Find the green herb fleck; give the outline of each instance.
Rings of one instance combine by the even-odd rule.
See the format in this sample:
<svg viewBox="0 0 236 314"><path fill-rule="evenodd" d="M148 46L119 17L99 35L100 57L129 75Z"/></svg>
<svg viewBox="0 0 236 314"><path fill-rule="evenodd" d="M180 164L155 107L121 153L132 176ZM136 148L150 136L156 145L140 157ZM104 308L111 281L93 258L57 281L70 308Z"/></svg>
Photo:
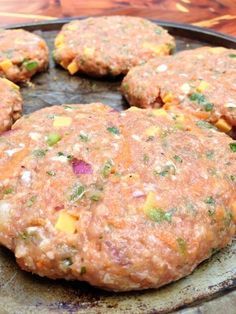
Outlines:
<svg viewBox="0 0 236 314"><path fill-rule="evenodd" d="M92 194L90 198L90 200L97 202L98 201L101 199L101 193L99 192Z"/></svg>
<svg viewBox="0 0 236 314"><path fill-rule="evenodd" d="M85 192L85 187L81 185L76 185L78 186L75 186L71 195L70 196L70 201L74 201L73 202L77 201L82 198Z"/></svg>
<svg viewBox="0 0 236 314"><path fill-rule="evenodd" d="M196 124L199 128L206 129L216 129L215 127L206 121L204 121L200 120L202 121L197 121Z"/></svg>
<svg viewBox="0 0 236 314"><path fill-rule="evenodd" d="M56 133L50 133L49 135L48 133L47 140L47 144L50 146L52 146L59 142L62 138L60 134Z"/></svg>
<svg viewBox="0 0 236 314"><path fill-rule="evenodd" d="M226 227L229 227L232 221L233 217L233 216L231 211L227 211L225 216L224 221Z"/></svg>
<svg viewBox="0 0 236 314"><path fill-rule="evenodd" d="M102 173L103 177L107 178L110 174L112 172L113 164L111 160L107 160L102 169Z"/></svg>
<svg viewBox="0 0 236 314"><path fill-rule="evenodd" d="M32 152L35 157L40 158L44 157L46 154L47 150L43 149L37 149Z"/></svg>
<svg viewBox="0 0 236 314"><path fill-rule="evenodd" d="M79 137L82 142L88 142L89 140L89 139L88 135L82 134L80 134Z"/></svg>
<svg viewBox="0 0 236 314"><path fill-rule="evenodd" d="M236 58L236 54L229 54L229 57L232 58Z"/></svg>
<svg viewBox="0 0 236 314"><path fill-rule="evenodd" d="M29 237L29 235L27 231L23 231L25 232L19 233L19 237L23 240L27 240Z"/></svg>
<svg viewBox="0 0 236 314"><path fill-rule="evenodd" d="M38 67L38 63L37 61L29 60L30 61L26 60L23 62L23 66L29 71L32 71L36 69Z"/></svg>
<svg viewBox="0 0 236 314"><path fill-rule="evenodd" d="M235 143L231 143L229 144L231 151L235 153L236 151L236 141Z"/></svg>
<svg viewBox="0 0 236 314"><path fill-rule="evenodd" d="M149 219L150 219L156 222L160 223L164 221L166 221L171 222L173 213L172 211L168 211L168 212L163 211L163 209L159 208L150 208L146 213Z"/></svg>
<svg viewBox="0 0 236 314"><path fill-rule="evenodd" d="M158 175L164 177L166 177L168 175L174 175L176 174L176 170L174 166L175 165L168 165L164 167L163 168L162 170L158 172L159 171L154 170L154 175Z"/></svg>
<svg viewBox="0 0 236 314"><path fill-rule="evenodd" d="M123 82L122 87L127 93L129 89L129 87L128 83L124 83Z"/></svg>
<svg viewBox="0 0 236 314"><path fill-rule="evenodd" d="M13 188L9 187L10 188L5 189L3 193L6 195L11 194L14 192Z"/></svg>
<svg viewBox="0 0 236 314"><path fill-rule="evenodd" d="M119 135L120 133L119 129L117 127L113 126L114 127L108 127L107 130L109 132L116 135Z"/></svg>
<svg viewBox="0 0 236 314"><path fill-rule="evenodd" d="M46 173L50 176L56 176L56 172L54 171L47 171Z"/></svg>
<svg viewBox="0 0 236 314"><path fill-rule="evenodd" d="M30 207L35 203L37 196L33 196L26 202L28 203L26 203L28 207Z"/></svg>
<svg viewBox="0 0 236 314"><path fill-rule="evenodd" d="M207 198L203 201L207 204L210 205L215 205L215 201L213 197L211 196Z"/></svg>
<svg viewBox="0 0 236 314"><path fill-rule="evenodd" d="M210 150L206 152L206 157L211 160L213 159L214 155L214 151L212 150Z"/></svg>
<svg viewBox="0 0 236 314"><path fill-rule="evenodd" d="M82 266L80 270L80 275L82 275L86 274L87 270L85 266Z"/></svg>
<svg viewBox="0 0 236 314"><path fill-rule="evenodd" d="M212 111L214 107L214 105L212 103L208 102L205 96L206 95L204 95L200 93L191 93L193 94L189 95L189 99L192 101L197 102L198 104L203 106L205 110L205 111L209 112L207 111Z"/></svg>
<svg viewBox="0 0 236 314"><path fill-rule="evenodd" d="M184 162L183 161L181 157L177 155L176 155L172 158L175 158L173 159L180 163Z"/></svg>
<svg viewBox="0 0 236 314"><path fill-rule="evenodd" d="M179 237L179 238L176 239L177 243L178 244L180 253L184 255L185 254L186 254L187 249L187 245L185 240L184 239Z"/></svg>
<svg viewBox="0 0 236 314"><path fill-rule="evenodd" d="M150 158L149 157L147 154L144 154L143 157L143 161L145 165L147 165L149 161Z"/></svg>
<svg viewBox="0 0 236 314"><path fill-rule="evenodd" d="M236 182L236 175L230 175L230 179L232 182Z"/></svg>

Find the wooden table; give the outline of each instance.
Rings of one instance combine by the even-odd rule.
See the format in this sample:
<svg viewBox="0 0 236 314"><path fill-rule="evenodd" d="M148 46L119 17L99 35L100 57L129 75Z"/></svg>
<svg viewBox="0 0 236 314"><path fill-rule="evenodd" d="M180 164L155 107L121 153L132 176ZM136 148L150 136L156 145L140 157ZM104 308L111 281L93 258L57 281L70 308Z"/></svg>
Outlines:
<svg viewBox="0 0 236 314"><path fill-rule="evenodd" d="M236 0L132 0L128 1L110 0L0 0L0 25L4 26L10 24L51 20L58 18L91 15L112 15L116 14L129 15L134 15L151 18L156 18L162 20L184 23L190 23L198 26L210 28L227 34L236 36Z"/></svg>

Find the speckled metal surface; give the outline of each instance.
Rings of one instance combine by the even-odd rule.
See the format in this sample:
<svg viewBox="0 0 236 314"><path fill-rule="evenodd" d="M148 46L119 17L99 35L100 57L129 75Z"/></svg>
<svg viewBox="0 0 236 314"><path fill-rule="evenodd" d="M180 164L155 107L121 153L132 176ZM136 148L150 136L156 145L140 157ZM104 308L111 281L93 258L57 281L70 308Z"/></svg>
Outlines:
<svg viewBox="0 0 236 314"><path fill-rule="evenodd" d="M185 314L206 313L219 313L236 314L236 241L230 246L214 255L211 259L203 263L189 276L177 282L157 290L151 290L142 292L120 293L112 293L99 290L84 283L74 282L68 282L61 280L55 281L29 274L22 271L17 267L13 254L4 248L0 248L0 314L39 313L84 313L88 314L99 313L169 313L178 309L177 313ZM50 66L50 71L39 75L34 78L31 86L21 88L25 102L25 114L43 107L63 103L84 103L100 101L119 109L125 109L127 105L119 92L120 78L108 81L103 79L97 80L79 76L70 77L67 72L55 66L51 59ZM236 40L223 35L213 34L192 28L188 30L185 26L180 26L169 23L164 23L176 37L178 50L195 47L207 44L212 45L224 45L229 47L236 48ZM50 24L41 24L25 27L26 29L33 30L41 34L52 49L53 39L62 22L54 22Z"/></svg>

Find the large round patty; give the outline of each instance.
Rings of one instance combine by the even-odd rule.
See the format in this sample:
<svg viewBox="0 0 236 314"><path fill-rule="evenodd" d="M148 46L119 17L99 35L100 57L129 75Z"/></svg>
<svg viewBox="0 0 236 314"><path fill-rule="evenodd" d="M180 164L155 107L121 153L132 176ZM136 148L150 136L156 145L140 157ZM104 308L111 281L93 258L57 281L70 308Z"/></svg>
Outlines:
<svg viewBox="0 0 236 314"><path fill-rule="evenodd" d="M21 116L22 108L22 98L20 93L19 88L17 85L6 79L0 78L0 129L0 133L9 129L15 120L16 120Z"/></svg>
<svg viewBox="0 0 236 314"><path fill-rule="evenodd" d="M12 30L0 30L0 76L3 76L15 82L20 82L29 80L35 73L42 71L46 69L48 65L48 50L47 46L45 42L42 38L35 34L29 32L22 29Z"/></svg>
<svg viewBox="0 0 236 314"><path fill-rule="evenodd" d="M210 256L213 252L229 244L235 232L236 201L235 197L236 171L236 143L223 133L218 132L206 122L193 120L181 113L152 110L131 109L121 113L101 104L59 106L43 109L19 120L14 124L12 133L0 137L0 242L14 252L18 263L22 269L52 278L61 278L83 280L101 288L120 291L158 287L187 275L202 261Z"/></svg>
<svg viewBox="0 0 236 314"><path fill-rule="evenodd" d="M141 64L156 56L169 54L175 46L174 39L161 27L145 19L137 17L121 16L109 16L105 17L99 17L73 21L63 26L62 30L55 39L55 48L54 55L56 62L73 74L77 72L82 72L93 76L97 76L126 74L130 68L136 65Z"/></svg>
<svg viewBox="0 0 236 314"><path fill-rule="evenodd" d="M173 56L152 59L145 64L131 69L128 74L124 79L122 85L122 92L125 96L130 104L144 108L151 107L159 107L163 105L178 105L189 112L194 114L201 118L216 124L222 130L228 132L231 130L232 126L236 127L236 50L219 47L213 48L207 47L203 47L192 50L183 51Z"/></svg>

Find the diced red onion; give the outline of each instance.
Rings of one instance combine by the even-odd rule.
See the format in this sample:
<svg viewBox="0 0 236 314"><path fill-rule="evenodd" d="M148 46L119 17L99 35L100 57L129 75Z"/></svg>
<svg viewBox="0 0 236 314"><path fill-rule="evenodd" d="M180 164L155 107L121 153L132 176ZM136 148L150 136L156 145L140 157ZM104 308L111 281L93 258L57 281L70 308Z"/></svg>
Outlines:
<svg viewBox="0 0 236 314"><path fill-rule="evenodd" d="M72 167L73 171L76 175L87 174L92 174L93 172L92 166L88 163L82 160L79 160L75 158L72 161Z"/></svg>

